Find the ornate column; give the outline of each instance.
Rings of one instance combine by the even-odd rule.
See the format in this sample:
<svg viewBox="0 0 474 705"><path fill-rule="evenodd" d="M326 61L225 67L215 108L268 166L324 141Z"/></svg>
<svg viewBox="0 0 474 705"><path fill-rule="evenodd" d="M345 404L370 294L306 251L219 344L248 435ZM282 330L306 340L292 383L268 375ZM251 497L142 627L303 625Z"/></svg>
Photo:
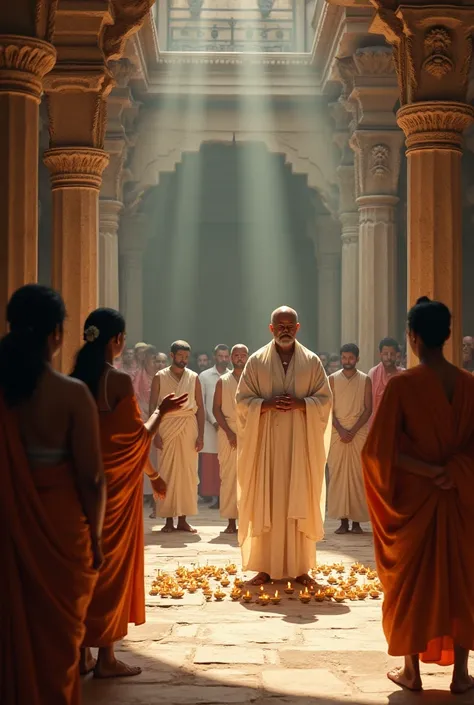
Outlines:
<svg viewBox="0 0 474 705"><path fill-rule="evenodd" d="M146 246L146 236L147 216L141 213L123 214L120 225L119 244L120 279L120 309L125 318L127 326L127 335L130 342L134 344L143 339L143 259Z"/></svg>
<svg viewBox="0 0 474 705"><path fill-rule="evenodd" d="M100 199L99 204L99 305L119 310L119 262L118 235L120 215L124 205L119 201Z"/></svg>
<svg viewBox="0 0 474 705"><path fill-rule="evenodd" d="M39 105L43 87L43 78L53 68L56 58L55 48L48 42L38 38L0 34L0 161L2 172L0 187L0 310L4 311L9 297L16 288L37 280L38 258L38 159L39 137ZM4 318L3 312L0 321L0 333L4 332Z"/></svg>
<svg viewBox="0 0 474 705"><path fill-rule="evenodd" d="M398 181L403 134L397 127L393 111L398 92L391 50L386 47L374 46L359 49L350 57L340 60L339 71L345 82L346 107L352 112L352 133L350 144L354 151L356 203L359 210L359 292L358 339L361 352L360 368L366 371L375 363L379 340L388 335L396 335L396 264L397 260L396 213Z"/></svg>
<svg viewBox="0 0 474 705"><path fill-rule="evenodd" d="M406 135L408 170L408 302L411 306L419 296L425 295L441 300L449 306L453 314L452 336L446 347L448 358L459 366L462 361L462 282L461 171L462 133L474 120L474 109L465 103L472 52L472 32L474 25L474 5L455 3L449 6L423 5L412 7L398 6L398 1L388 9L379 10L370 31L384 34L393 47L399 82L401 107L397 115L398 123Z"/></svg>
<svg viewBox="0 0 474 705"><path fill-rule="evenodd" d="M340 225L329 215L319 215L315 218L317 222L315 242L315 250L317 265L318 301L317 311L318 349L332 353L338 352L341 344L341 320L340 316L341 306L341 248Z"/></svg>
<svg viewBox="0 0 474 705"><path fill-rule="evenodd" d="M358 322L359 314L358 308L359 300L359 219L358 209L355 200L355 183L354 154L349 145L350 125L350 119L347 108L345 95L339 100L330 106L332 116L335 121L335 129L333 135L333 140L339 149L340 157L339 165L336 170L339 189L339 219L341 223L342 254L341 263L341 343L358 342L359 338Z"/></svg>
<svg viewBox="0 0 474 705"><path fill-rule="evenodd" d="M105 137L105 148L109 156L109 162L104 171L100 196L99 219L99 305L119 309L119 278L118 231L121 211L123 210L123 195L124 165L130 145L130 131L139 109L134 103L128 84L134 70L134 65L125 58L108 63L116 83L108 98L107 130Z"/></svg>

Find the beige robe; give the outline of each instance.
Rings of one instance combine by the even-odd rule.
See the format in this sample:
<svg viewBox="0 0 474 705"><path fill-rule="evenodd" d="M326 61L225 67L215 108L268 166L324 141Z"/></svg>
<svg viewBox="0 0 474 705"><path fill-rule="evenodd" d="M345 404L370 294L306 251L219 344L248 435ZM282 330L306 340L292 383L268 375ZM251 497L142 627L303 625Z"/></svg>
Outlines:
<svg viewBox="0 0 474 705"><path fill-rule="evenodd" d="M369 425L365 424L358 432L351 443L345 445L334 427L332 431L331 445L328 460L329 473L328 512L329 517L336 519L348 519L358 522L365 522L369 520L366 502L361 460L361 452L368 434ZM331 376L334 384L334 414L344 428L351 429L363 413L365 409L364 401L367 375L359 371L351 378L347 378L341 370Z"/></svg>
<svg viewBox="0 0 474 705"><path fill-rule="evenodd" d="M231 447L226 434L220 427L218 433L218 453L220 468L221 487L220 490L220 513L223 518L230 519L236 519L238 515L237 502L237 477L236 473L237 455L237 451ZM235 397L237 389L237 382L232 372L228 372L221 377L222 387L222 400L221 409L228 425L231 430L236 434L236 402Z"/></svg>
<svg viewBox="0 0 474 705"><path fill-rule="evenodd" d="M197 376L193 371L185 369L182 377L179 383L171 373L170 368L166 368L158 373L160 380L158 406L166 395L173 393L177 396L188 393L188 400L185 406L179 410L165 415L162 420L158 432L163 442L163 449L158 451L158 465L160 474L167 485L166 498L157 502L157 513L162 517L192 516L197 514L198 456L195 445L198 433L196 414L195 388Z"/></svg>
<svg viewBox="0 0 474 705"><path fill-rule="evenodd" d="M324 369L318 357L297 342L295 352L285 375L275 344L271 342L250 357L239 382L236 399L238 439L237 462L239 520L239 542L241 546L243 569L266 572L274 579L298 577L316 566L316 542L324 537L325 487L325 474L326 452L330 439L328 423L330 416L332 396ZM306 412L298 411L287 412L273 411L261 414L261 406L264 400L286 393L305 400Z"/></svg>

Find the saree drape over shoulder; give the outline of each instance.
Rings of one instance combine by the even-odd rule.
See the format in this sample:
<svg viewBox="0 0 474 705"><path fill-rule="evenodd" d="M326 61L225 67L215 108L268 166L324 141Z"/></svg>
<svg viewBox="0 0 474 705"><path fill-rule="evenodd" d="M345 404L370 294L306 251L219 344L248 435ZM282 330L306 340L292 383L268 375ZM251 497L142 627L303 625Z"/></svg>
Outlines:
<svg viewBox="0 0 474 705"><path fill-rule="evenodd" d="M367 499L373 527L377 567L384 590L383 625L390 654L396 656L419 654L424 662L452 665L453 661L453 644L472 650L474 646L474 377L460 370L453 398L450 404L437 377L429 368L421 365L389 381L363 451L363 463ZM435 465L445 465L455 485L453 490L441 490L428 478L416 476L400 469L396 464L399 453Z"/></svg>
<svg viewBox="0 0 474 705"><path fill-rule="evenodd" d="M73 469L69 463L30 468L22 443L15 413L7 409L0 397L0 553L2 564L0 572L0 704L5 705L78 705L80 698L79 670L78 665L81 644L85 633L84 621L97 576L92 567L90 532L78 497Z"/></svg>
<svg viewBox="0 0 474 705"><path fill-rule="evenodd" d="M87 615L86 624L87 629L84 646L94 647L109 646L123 638L127 633L129 623L141 624L145 622L144 567L144 538L142 492L144 469L148 460L151 438L142 421L135 397L131 396L122 400L113 411L100 414L101 444L107 488L107 499L103 533L103 545L104 561Z"/></svg>
<svg viewBox="0 0 474 705"><path fill-rule="evenodd" d="M326 458L330 437L329 421L332 397L327 378L319 358L297 342L292 360L285 375L274 341L250 356L240 379L236 396L238 441L237 456L239 535L244 570L255 570L268 573L275 579L301 575L314 567L316 559L315 543L324 536L325 488L324 477ZM285 392L305 401L306 413L302 411L261 413L261 406L264 400Z"/></svg>

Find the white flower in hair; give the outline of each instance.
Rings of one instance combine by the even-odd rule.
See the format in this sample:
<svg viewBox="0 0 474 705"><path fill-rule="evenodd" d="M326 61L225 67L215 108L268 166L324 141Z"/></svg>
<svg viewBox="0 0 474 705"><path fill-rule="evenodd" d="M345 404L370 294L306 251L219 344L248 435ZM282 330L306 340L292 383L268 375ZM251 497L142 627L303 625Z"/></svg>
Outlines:
<svg viewBox="0 0 474 705"><path fill-rule="evenodd" d="M95 341L99 337L100 333L99 329L95 326L91 325L84 331L84 340L87 342L91 343Z"/></svg>

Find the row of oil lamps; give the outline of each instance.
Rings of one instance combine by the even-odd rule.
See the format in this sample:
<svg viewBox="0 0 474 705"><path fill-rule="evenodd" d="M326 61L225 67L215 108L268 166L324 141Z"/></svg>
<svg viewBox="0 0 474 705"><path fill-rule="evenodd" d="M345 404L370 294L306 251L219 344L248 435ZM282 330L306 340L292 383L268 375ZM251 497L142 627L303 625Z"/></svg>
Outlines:
<svg viewBox="0 0 474 705"><path fill-rule="evenodd" d="M228 588L231 582L229 576L236 576L238 570L236 564L230 564L224 568L208 565L189 568L179 566L174 575L159 571L151 586L150 595L163 598L182 599L186 591L192 594L200 590L207 601L223 601L228 595L222 588ZM318 566L314 572L315 575L321 574L327 577L328 586L315 585L300 591L297 596L303 604L309 604L313 598L317 601L334 600L342 603L346 600L365 600L369 596L373 599L380 599L382 588L375 571L358 563L352 564L348 578L341 576L347 571L341 563L329 566L325 565ZM229 596L232 601L256 602L261 605L280 604L281 596L278 590L271 596L265 587L261 585L257 595L253 595L249 590L244 590L245 583L241 578L235 577ZM290 581L284 591L287 596L294 595L295 589ZM218 582L219 586L215 591L211 588L210 579ZM358 575L363 576L365 584L358 586ZM339 577L332 575L334 570Z"/></svg>

